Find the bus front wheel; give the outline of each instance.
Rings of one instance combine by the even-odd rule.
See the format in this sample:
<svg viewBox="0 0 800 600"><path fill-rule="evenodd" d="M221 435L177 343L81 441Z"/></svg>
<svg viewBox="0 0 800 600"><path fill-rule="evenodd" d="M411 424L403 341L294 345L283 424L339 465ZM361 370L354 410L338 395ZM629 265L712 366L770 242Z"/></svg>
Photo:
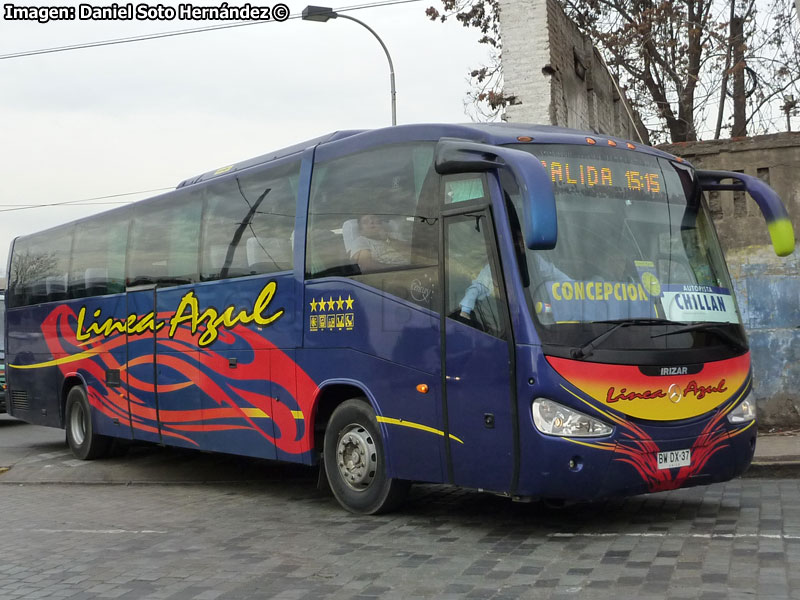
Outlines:
<svg viewBox="0 0 800 600"><path fill-rule="evenodd" d="M76 386L70 389L67 397L65 414L66 418L66 434L67 442L71 450L76 457L83 460L91 460L105 455L109 450L111 439L94 432L89 402L82 386Z"/></svg>
<svg viewBox="0 0 800 600"><path fill-rule="evenodd" d="M358 398L346 401L336 408L331 416L326 429L324 441L324 456L325 470L332 492L340 504L349 511L360 514L375 514L392 510L402 502L409 488L409 482L388 478L386 472L385 450L374 411L368 403Z"/></svg>

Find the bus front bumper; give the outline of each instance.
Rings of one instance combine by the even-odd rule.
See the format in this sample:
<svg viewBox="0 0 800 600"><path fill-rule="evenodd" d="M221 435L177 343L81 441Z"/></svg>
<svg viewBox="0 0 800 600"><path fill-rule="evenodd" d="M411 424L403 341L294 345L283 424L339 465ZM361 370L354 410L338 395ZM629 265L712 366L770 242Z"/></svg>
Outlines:
<svg viewBox="0 0 800 600"><path fill-rule="evenodd" d="M578 501L585 501L642 494L727 481L744 473L750 465L754 452L757 433L755 425L743 429L697 437L645 442L626 440L599 445L588 440L549 440L550 450L539 456L538 464L543 465L547 461L548 469L535 469L521 474L518 495L532 497ZM685 464L688 455L690 463L672 467L663 464L664 459L676 459ZM662 454L662 468L659 468L659 453Z"/></svg>

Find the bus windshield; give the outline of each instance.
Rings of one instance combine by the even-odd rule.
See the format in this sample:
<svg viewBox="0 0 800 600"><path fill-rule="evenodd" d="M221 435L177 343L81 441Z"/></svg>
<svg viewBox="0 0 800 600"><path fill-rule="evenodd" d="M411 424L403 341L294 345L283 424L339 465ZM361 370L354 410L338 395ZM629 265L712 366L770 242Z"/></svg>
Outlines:
<svg viewBox="0 0 800 600"><path fill-rule="evenodd" d="M649 326L647 335L615 335L605 343L606 347L624 349L676 347L681 345L714 344L733 340L743 348L746 344L731 283L719 243L692 169L679 163L647 154L609 147L525 144L514 147L535 154L552 176L558 217L558 242L553 250L526 251L525 260L530 277L529 301L544 342L579 346L618 322ZM654 336L649 329L653 324L692 327L692 331L700 331L704 322L709 330L727 330L721 335Z"/></svg>

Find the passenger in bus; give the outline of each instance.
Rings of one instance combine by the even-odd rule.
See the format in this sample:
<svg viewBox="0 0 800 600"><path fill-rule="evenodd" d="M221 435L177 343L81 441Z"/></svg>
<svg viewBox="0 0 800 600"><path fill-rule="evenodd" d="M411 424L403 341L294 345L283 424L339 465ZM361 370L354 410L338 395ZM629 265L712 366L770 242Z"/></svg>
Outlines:
<svg viewBox="0 0 800 600"><path fill-rule="evenodd" d="M351 258L356 261L362 273L386 269L388 266L409 264L410 248L408 243L398 239L393 235L385 218L377 215L365 214L358 219L349 221L343 225L343 234L346 246ZM354 227L358 228L356 232L349 231Z"/></svg>

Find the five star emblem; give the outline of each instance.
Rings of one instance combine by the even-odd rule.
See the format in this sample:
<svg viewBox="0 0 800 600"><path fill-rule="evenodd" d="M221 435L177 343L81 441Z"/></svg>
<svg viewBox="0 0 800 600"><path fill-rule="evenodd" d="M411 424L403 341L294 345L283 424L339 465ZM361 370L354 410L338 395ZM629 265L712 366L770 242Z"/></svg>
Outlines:
<svg viewBox="0 0 800 600"><path fill-rule="evenodd" d="M312 299L309 303L311 312L320 312L334 310L344 310L342 309L352 310L354 305L354 300L350 294L348 294L347 298L343 298L340 294L336 300L331 296L326 300L323 296L318 300L312 297Z"/></svg>

